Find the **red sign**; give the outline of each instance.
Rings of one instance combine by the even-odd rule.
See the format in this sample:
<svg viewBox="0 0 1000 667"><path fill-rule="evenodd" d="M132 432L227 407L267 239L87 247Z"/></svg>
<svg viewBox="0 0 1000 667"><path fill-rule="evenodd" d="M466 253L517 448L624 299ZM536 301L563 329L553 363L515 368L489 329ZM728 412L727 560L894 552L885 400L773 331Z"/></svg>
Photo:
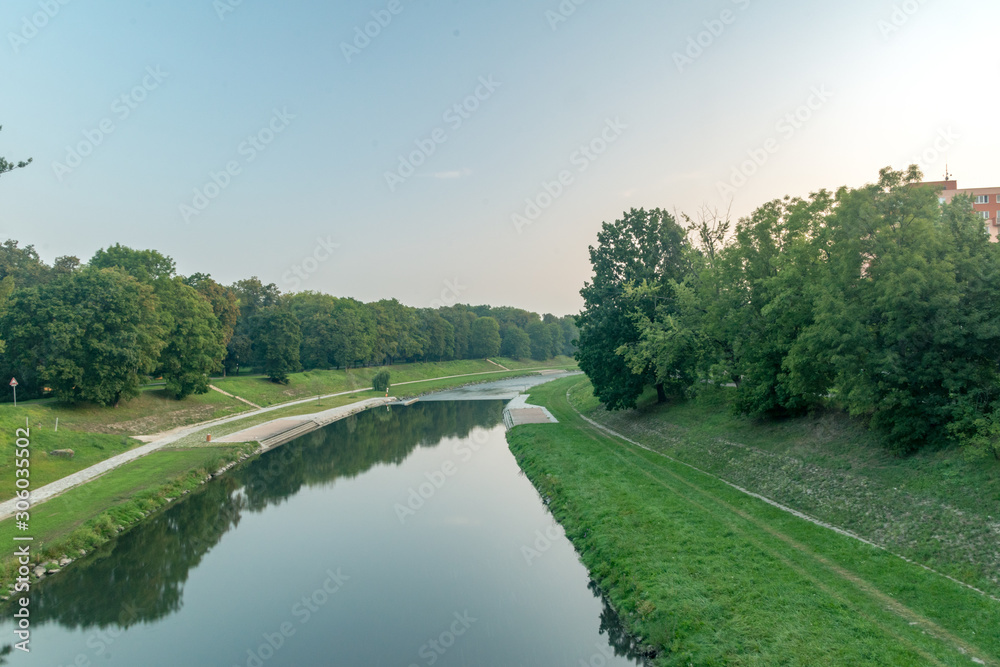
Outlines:
<svg viewBox="0 0 1000 667"><path fill-rule="evenodd" d="M18 386L18 381L17 383L16 378L12 378L9 384L11 387L15 387Z"/></svg>

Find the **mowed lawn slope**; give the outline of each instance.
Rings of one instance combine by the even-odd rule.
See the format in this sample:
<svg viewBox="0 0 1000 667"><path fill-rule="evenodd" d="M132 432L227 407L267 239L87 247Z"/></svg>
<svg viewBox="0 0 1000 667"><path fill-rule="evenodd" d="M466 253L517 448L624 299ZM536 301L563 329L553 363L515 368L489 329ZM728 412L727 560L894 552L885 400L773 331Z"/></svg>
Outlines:
<svg viewBox="0 0 1000 667"><path fill-rule="evenodd" d="M532 402L549 406L560 424L519 426L508 434L512 452L562 525L594 577L642 641L657 651L656 663L664 665L942 665L1000 664L1000 603L889 553L794 516L689 467L610 436L581 417L567 401L566 390L587 381L571 378L532 389Z"/></svg>

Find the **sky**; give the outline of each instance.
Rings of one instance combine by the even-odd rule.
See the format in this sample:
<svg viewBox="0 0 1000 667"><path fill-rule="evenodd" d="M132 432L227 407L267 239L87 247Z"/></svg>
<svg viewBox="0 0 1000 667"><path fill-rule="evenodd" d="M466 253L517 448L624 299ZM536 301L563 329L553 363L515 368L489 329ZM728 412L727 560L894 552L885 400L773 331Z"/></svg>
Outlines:
<svg viewBox="0 0 1000 667"><path fill-rule="evenodd" d="M730 0L698 2L567 0L451 2L384 0L329 3L310 0L181 0L169 3L97 0L5 0L0 8L0 156L34 163L0 178L0 236L35 246L45 262L69 254L86 261L97 249L115 244L156 249L174 258L180 274L208 273L224 284L255 275L285 291L312 290L369 301L393 297L418 308L455 303L510 305L561 315L580 311L579 289L591 275L588 252L600 227L632 208L663 208L679 212L719 211L735 220L771 199L873 182L881 168L919 164L929 180L941 180L947 167L962 187L1000 186L997 73L1000 62L1000 4L993 0L843 0L839 2Z"/></svg>

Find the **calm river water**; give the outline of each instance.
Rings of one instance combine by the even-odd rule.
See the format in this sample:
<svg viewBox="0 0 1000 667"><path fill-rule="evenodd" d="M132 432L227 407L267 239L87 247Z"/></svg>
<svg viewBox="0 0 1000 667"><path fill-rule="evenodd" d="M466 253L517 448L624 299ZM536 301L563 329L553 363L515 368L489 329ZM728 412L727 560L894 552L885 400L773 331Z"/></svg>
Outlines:
<svg viewBox="0 0 1000 667"><path fill-rule="evenodd" d="M507 449L501 418L501 400L427 403L370 411L294 441L213 482L32 590L32 653L8 652L0 661L10 665L146 667L207 666L229 667L611 665L639 665L615 615L591 585L586 569ZM0 643L12 643L10 614L4 614Z"/></svg>

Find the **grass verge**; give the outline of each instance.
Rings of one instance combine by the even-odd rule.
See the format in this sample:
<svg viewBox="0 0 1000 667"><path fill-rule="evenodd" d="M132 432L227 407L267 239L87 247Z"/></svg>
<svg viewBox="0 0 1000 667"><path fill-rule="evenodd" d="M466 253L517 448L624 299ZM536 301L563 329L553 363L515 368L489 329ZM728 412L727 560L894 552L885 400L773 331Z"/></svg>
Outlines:
<svg viewBox="0 0 1000 667"><path fill-rule="evenodd" d="M508 434L511 450L575 545L585 565L642 642L657 654L656 664L804 665L969 664L972 658L995 666L1000 652L1000 603L880 550L791 515L679 463L611 437L586 422L572 408L566 396L567 388L587 382L573 377L531 389L532 402L547 406L561 423L517 427Z"/></svg>
<svg viewBox="0 0 1000 667"><path fill-rule="evenodd" d="M27 535L32 536L31 549L35 563L54 562L64 556L74 559L80 556L80 550L89 551L198 486L212 472L251 453L254 447L238 446L201 447L196 449L164 449L109 472L87 484L75 488L32 509L28 532L18 531L13 517L0 522L0 542L14 544L13 537ZM17 565L12 549L0 556L0 590L5 589L14 579Z"/></svg>

